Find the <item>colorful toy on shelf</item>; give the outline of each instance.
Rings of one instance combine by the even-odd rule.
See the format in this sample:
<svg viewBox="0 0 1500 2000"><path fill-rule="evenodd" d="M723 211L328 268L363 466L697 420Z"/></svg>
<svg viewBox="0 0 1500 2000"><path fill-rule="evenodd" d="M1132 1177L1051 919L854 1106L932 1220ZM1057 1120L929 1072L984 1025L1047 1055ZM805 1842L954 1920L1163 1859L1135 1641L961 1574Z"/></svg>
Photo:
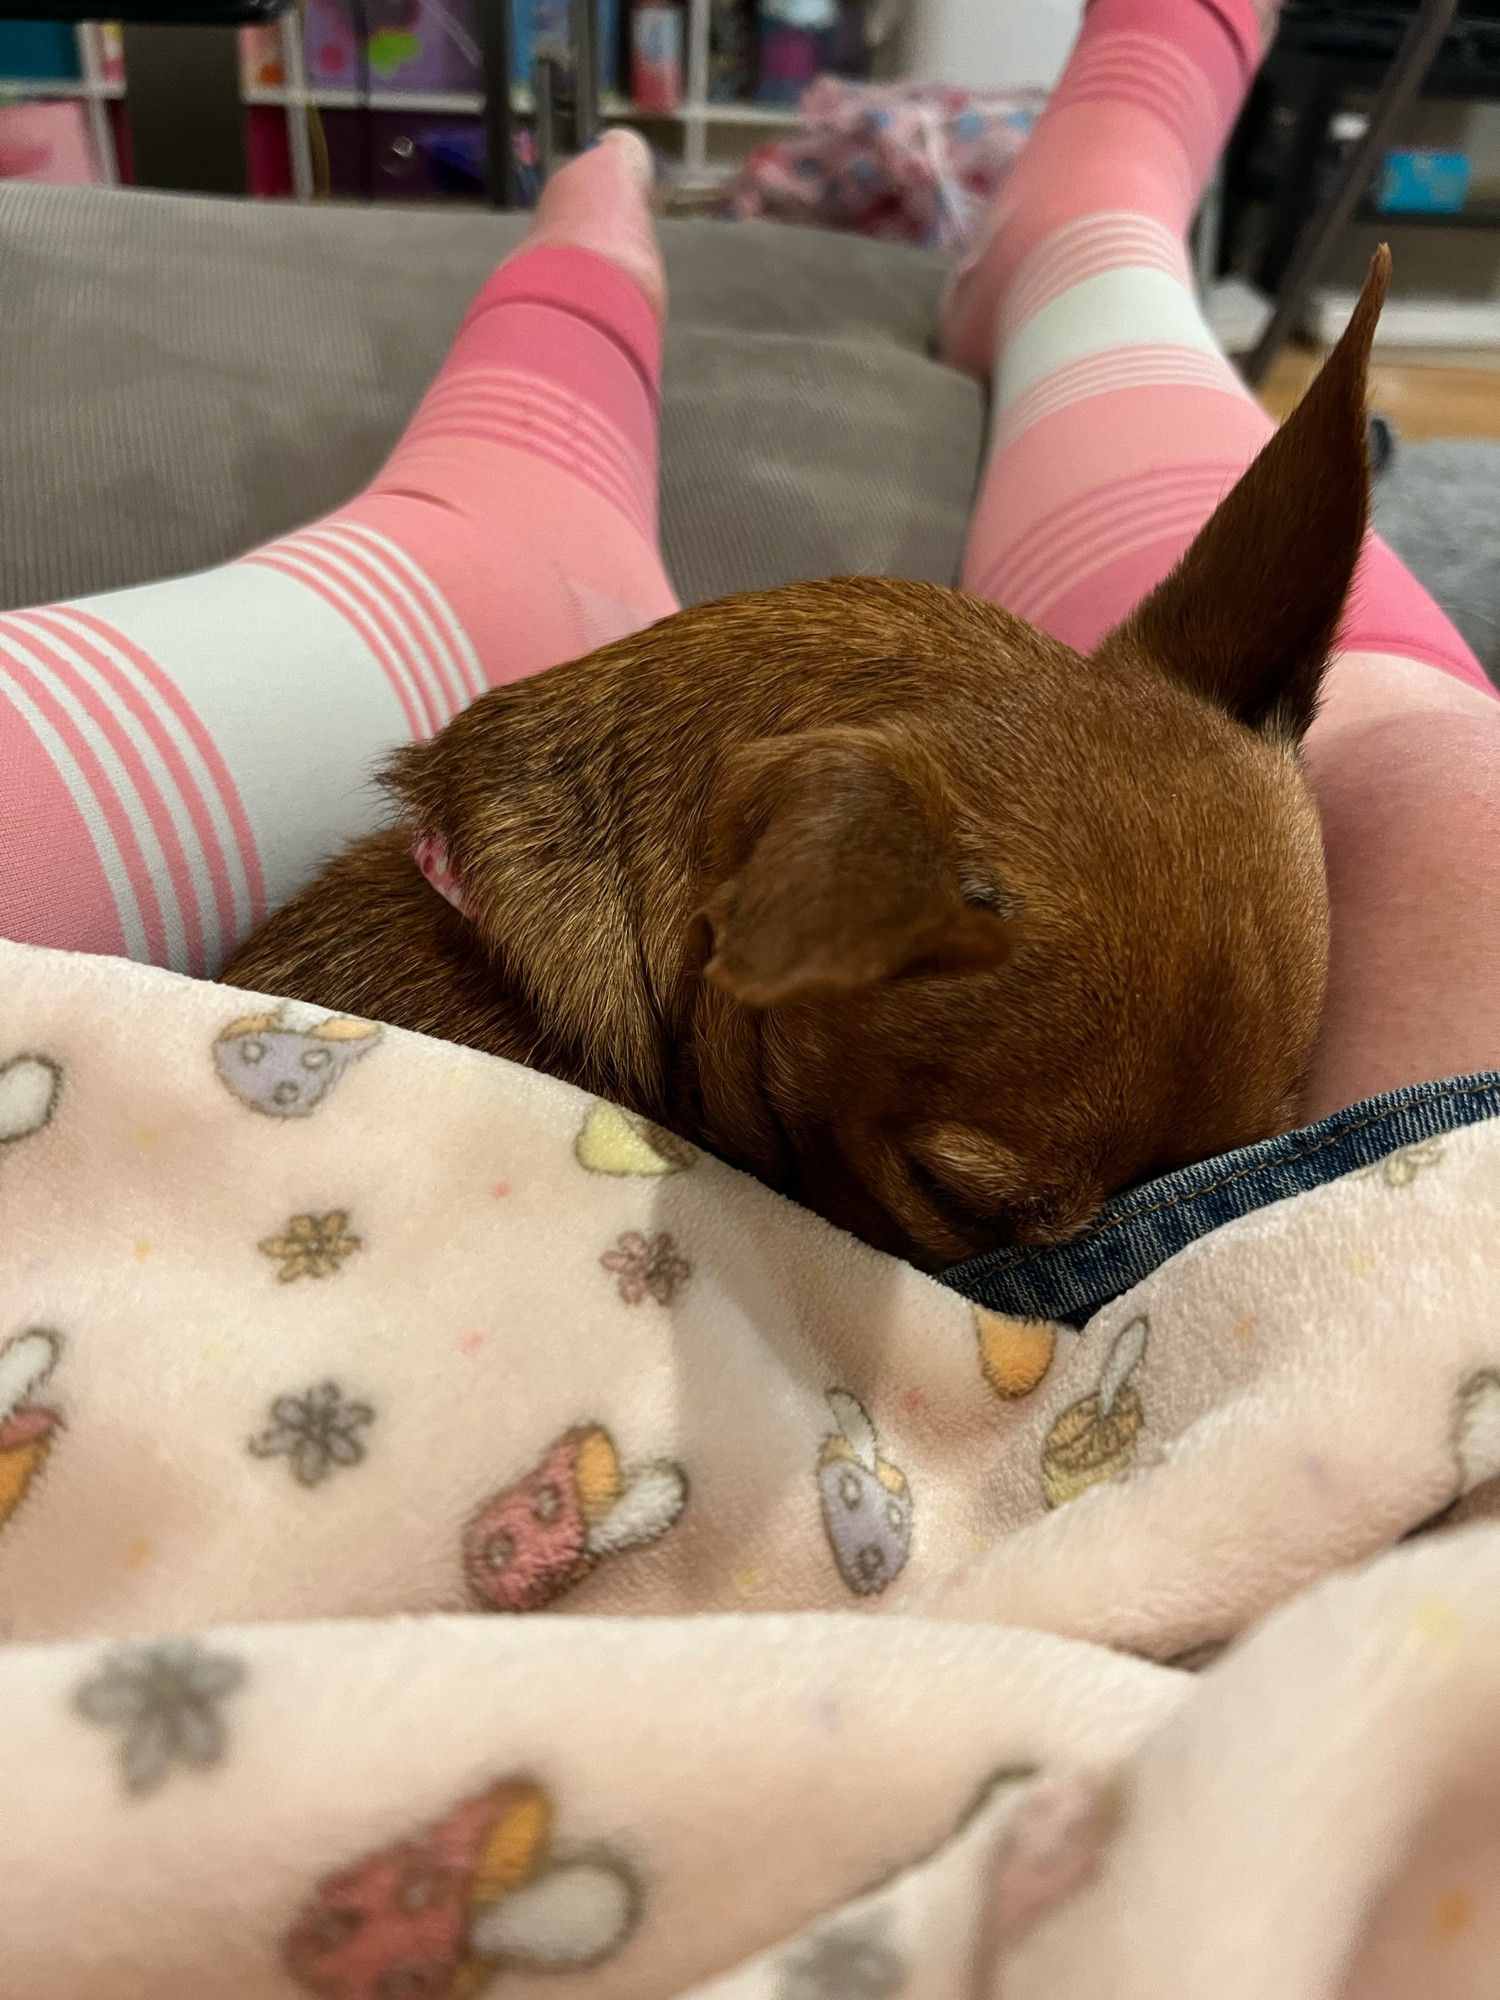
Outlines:
<svg viewBox="0 0 1500 2000"><path fill-rule="evenodd" d="M282 31L279 22L240 28L239 33L241 88L245 91L282 88L287 81L284 61Z"/></svg>
<svg viewBox="0 0 1500 2000"><path fill-rule="evenodd" d="M763 103L794 105L822 67L822 38L838 24L839 12L838 0L759 0L759 53L756 98Z"/></svg>
<svg viewBox="0 0 1500 2000"><path fill-rule="evenodd" d="M835 228L958 253L1009 173L1046 98L1042 91L980 92L927 84L868 85L823 75L800 98L801 129L785 141L761 147L751 154L722 192L716 212L735 219L759 217Z"/></svg>
<svg viewBox="0 0 1500 2000"><path fill-rule="evenodd" d="M475 94L482 90L482 53L474 0L306 0L304 37L308 78L314 88L353 90L361 85L357 38L361 28L367 37L368 81L371 90ZM537 56L568 57L569 0L512 0L512 82L528 86ZM598 86L606 95L618 89L619 0L598 0Z"/></svg>
<svg viewBox="0 0 1500 2000"><path fill-rule="evenodd" d="M530 84L537 56L550 56L566 65L569 59L569 0L510 0L512 11L512 78L516 84ZM600 93L610 95L619 89L619 49L620 23L619 0L597 0L597 77Z"/></svg>
<svg viewBox="0 0 1500 2000"><path fill-rule="evenodd" d="M755 96L760 103L795 105L808 85L821 72L851 78L865 78L870 70L870 49L865 0L758 0L758 58Z"/></svg>
<svg viewBox="0 0 1500 2000"><path fill-rule="evenodd" d="M631 94L634 107L646 113L664 113L676 110L682 99L682 14L676 6L636 5L631 16L632 46Z"/></svg>
<svg viewBox="0 0 1500 2000"><path fill-rule="evenodd" d="M307 0L304 21L304 42L308 79L314 89L356 89L365 81L372 90L439 92L476 92L481 88L482 58L472 0ZM366 34L367 78L361 74L357 37L360 29Z"/></svg>

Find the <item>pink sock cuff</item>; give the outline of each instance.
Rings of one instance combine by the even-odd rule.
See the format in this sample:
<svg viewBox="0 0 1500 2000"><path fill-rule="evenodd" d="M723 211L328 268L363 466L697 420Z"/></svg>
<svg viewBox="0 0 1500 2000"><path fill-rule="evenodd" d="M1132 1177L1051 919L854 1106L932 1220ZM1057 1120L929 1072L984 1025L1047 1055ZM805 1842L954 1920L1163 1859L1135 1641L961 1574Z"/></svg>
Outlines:
<svg viewBox="0 0 1500 2000"><path fill-rule="evenodd" d="M635 369L653 406L658 401L662 358L662 331L651 308L637 285L621 268L602 256L572 246L544 245L515 254L492 275L475 299L459 329L460 341L492 308L520 303L547 306L587 322L617 346Z"/></svg>
<svg viewBox="0 0 1500 2000"><path fill-rule="evenodd" d="M1246 82L1258 70L1266 52L1259 13L1249 0L1198 0L1216 15L1238 49L1245 68Z"/></svg>
<svg viewBox="0 0 1500 2000"><path fill-rule="evenodd" d="M1232 97L1241 94L1258 68L1264 54L1259 20L1252 0L1088 0L1084 34L1133 32L1150 36L1177 47L1197 63L1217 86L1222 58L1219 52L1225 37L1239 73L1232 88Z"/></svg>
<svg viewBox="0 0 1500 2000"><path fill-rule="evenodd" d="M1431 596L1378 535L1368 537L1335 643L1335 650L1391 654L1428 664L1493 697L1500 694L1477 658Z"/></svg>

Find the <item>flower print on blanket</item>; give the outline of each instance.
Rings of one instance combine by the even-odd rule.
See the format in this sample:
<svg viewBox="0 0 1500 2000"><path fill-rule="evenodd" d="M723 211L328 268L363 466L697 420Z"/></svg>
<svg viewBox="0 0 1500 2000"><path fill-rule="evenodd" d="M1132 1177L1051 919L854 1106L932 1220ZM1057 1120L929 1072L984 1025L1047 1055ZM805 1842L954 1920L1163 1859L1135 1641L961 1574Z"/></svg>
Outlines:
<svg viewBox="0 0 1500 2000"><path fill-rule="evenodd" d="M318 1486L337 1468L354 1466L364 1461L366 1445L359 1433L375 1420L372 1406L347 1397L335 1381L326 1381L299 1395L277 1396L270 1408L271 1425L248 1443L248 1451L258 1458L286 1458L298 1483L306 1487Z"/></svg>
<svg viewBox="0 0 1500 2000"><path fill-rule="evenodd" d="M858 1596L881 1593L900 1573L908 1560L913 1524L912 1498L904 1473L880 1454L877 1432L861 1402L846 1390L829 1390L826 1399L839 1429L823 1439L819 1458L818 1483L826 1535L844 1583Z"/></svg>
<svg viewBox="0 0 1500 2000"><path fill-rule="evenodd" d="M776 1985L776 2000L892 2000L908 1984L909 1970L888 1940L885 1913L879 1911L860 1920L843 1922L816 1933L785 1956Z"/></svg>
<svg viewBox="0 0 1500 2000"><path fill-rule="evenodd" d="M345 1259L362 1246L362 1238L348 1231L349 1215L345 1210L293 1215L281 1235L262 1239L257 1246L261 1254L278 1264L277 1279L284 1284L302 1277L321 1278L339 1272Z"/></svg>
<svg viewBox="0 0 1500 2000"><path fill-rule="evenodd" d="M221 1080L244 1105L267 1116L284 1119L310 1115L349 1068L376 1045L382 1032L377 1024L288 1001L273 1010L239 1018L221 1030L213 1046L214 1063Z"/></svg>
<svg viewBox="0 0 1500 2000"><path fill-rule="evenodd" d="M1044 1442L1042 1458L1042 1491L1048 1508L1061 1506L1095 1485L1117 1478L1130 1468L1144 1421L1144 1405L1130 1378L1144 1356L1149 1330L1145 1317L1132 1320L1114 1340L1094 1393L1066 1407L1051 1427Z"/></svg>
<svg viewBox="0 0 1500 2000"><path fill-rule="evenodd" d="M669 1305L680 1288L691 1277L691 1263L680 1254L672 1236L664 1232L648 1237L640 1232L633 1231L620 1235L615 1248L600 1257L602 1267L616 1276L620 1298L628 1305L638 1305L649 1297L661 1306Z"/></svg>
<svg viewBox="0 0 1500 2000"><path fill-rule="evenodd" d="M31 1402L32 1395L45 1381L56 1365L61 1343L56 1333L41 1329L28 1329L0 1345L0 1529L16 1511L46 1459L61 1419L55 1410Z"/></svg>
<svg viewBox="0 0 1500 2000"><path fill-rule="evenodd" d="M74 1694L74 1708L87 1721L118 1732L121 1775L126 1791L136 1796L159 1788L177 1764L202 1771L222 1761L229 1741L221 1707L245 1679L242 1663L230 1656L208 1652L193 1639L170 1640L114 1653Z"/></svg>
<svg viewBox="0 0 1500 2000"><path fill-rule="evenodd" d="M324 1880L284 1941L283 1958L290 1975L320 2000L477 2000L501 1970L560 1973L587 1969L619 1950L637 1924L641 1899L633 1874L610 1853L595 1849L569 1857L552 1851L552 1802L539 1785L514 1778L494 1785L419 1832Z"/></svg>
<svg viewBox="0 0 1500 2000"><path fill-rule="evenodd" d="M608 1429L588 1424L565 1432L534 1470L484 1504L465 1529L463 1545L464 1572L472 1594L484 1608L502 1613L540 1610L588 1576L605 1558L659 1539L675 1524L687 1502L688 1484L680 1467L665 1458L626 1468Z"/></svg>

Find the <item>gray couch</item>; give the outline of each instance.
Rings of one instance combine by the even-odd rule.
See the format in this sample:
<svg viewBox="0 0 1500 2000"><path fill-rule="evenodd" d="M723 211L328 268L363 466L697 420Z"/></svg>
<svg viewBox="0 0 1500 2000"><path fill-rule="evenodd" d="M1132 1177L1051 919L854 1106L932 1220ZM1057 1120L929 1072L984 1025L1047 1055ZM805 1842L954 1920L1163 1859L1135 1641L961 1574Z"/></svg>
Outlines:
<svg viewBox="0 0 1500 2000"><path fill-rule="evenodd" d="M0 608L154 579L223 560L346 499L378 466L440 362L469 299L522 234L522 221L485 214L294 206L10 183L0 186ZM951 582L956 569L982 445L983 397L974 384L928 357L927 340L943 268L937 257L848 236L705 221L662 225L673 302L664 376L662 531L667 566L684 601L810 576L863 570Z"/></svg>

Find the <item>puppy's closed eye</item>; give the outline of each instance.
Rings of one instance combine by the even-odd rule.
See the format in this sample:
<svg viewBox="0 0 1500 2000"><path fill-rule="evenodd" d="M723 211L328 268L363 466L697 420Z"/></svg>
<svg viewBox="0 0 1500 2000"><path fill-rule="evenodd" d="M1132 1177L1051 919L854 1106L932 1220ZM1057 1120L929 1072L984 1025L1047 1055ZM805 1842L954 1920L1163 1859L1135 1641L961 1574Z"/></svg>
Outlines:
<svg viewBox="0 0 1500 2000"><path fill-rule="evenodd" d="M1033 1169L1001 1141L977 1128L956 1123L928 1127L913 1137L907 1159L914 1187L944 1222L971 1237L983 1233L997 1243L1008 1241L1044 1245L1065 1242L1085 1227L1100 1204L1100 1190L1082 1173L1077 1182L1038 1190Z"/></svg>
<svg viewBox="0 0 1500 2000"><path fill-rule="evenodd" d="M969 1192L952 1188L913 1154L905 1159L905 1167L912 1187L920 1198L945 1226L965 1238L993 1236L997 1243L1004 1233L997 1218L975 1209Z"/></svg>
<svg viewBox="0 0 1500 2000"><path fill-rule="evenodd" d="M917 1194L947 1223L965 1233L1000 1231L1006 1212L1025 1187L1023 1164L1015 1153L978 1129L956 1124L940 1124L919 1129L909 1140L905 1163Z"/></svg>
<svg viewBox="0 0 1500 2000"><path fill-rule="evenodd" d="M987 911L1008 922L1018 919L1024 910L1024 898L1003 888L991 880L971 875L961 877L960 887L961 899L966 907Z"/></svg>

